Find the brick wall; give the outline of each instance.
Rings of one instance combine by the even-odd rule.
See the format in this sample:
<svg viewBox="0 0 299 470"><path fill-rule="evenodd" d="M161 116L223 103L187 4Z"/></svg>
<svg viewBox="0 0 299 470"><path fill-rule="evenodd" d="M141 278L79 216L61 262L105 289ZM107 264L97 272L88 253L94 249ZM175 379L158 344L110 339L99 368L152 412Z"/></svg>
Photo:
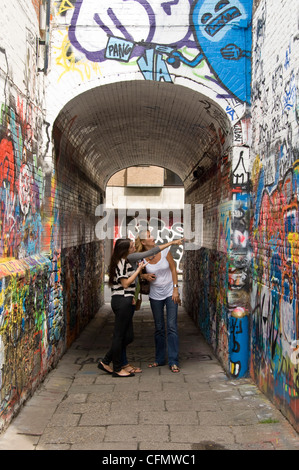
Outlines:
<svg viewBox="0 0 299 470"><path fill-rule="evenodd" d="M37 51L36 42L39 32L37 16L31 1L11 2L4 1L1 5L1 10L0 57L0 188L1 195L0 282L0 428L6 425L19 407L45 376L49 368L56 363L64 348L63 323L60 282L56 281L57 257L54 252L50 253L50 236L47 244L48 252L41 256L42 247L46 238L43 222L44 199L46 187L51 186L51 180L46 182L44 171L39 139L42 133L42 124L45 117L43 109L43 77L39 76L37 70ZM48 213L45 217L50 220L52 214Z"/></svg>
<svg viewBox="0 0 299 470"><path fill-rule="evenodd" d="M45 108L45 75L38 71L40 60L38 55L43 55L43 50L37 46L40 32L38 11L40 3L22 0L15 2L5 1L1 4L0 53L0 191L1 195L0 216L1 220L0 243L0 430L6 426L24 402L41 382L51 368L55 366L63 353L97 311L102 301L102 244L94 239L94 206L97 202L96 191L75 167L69 169L68 178L57 180L57 169L45 152L51 147ZM96 273L94 279L89 277L90 272ZM81 223L86 214L85 223Z"/></svg>
<svg viewBox="0 0 299 470"><path fill-rule="evenodd" d="M261 388L282 410L298 430L299 414L299 378L296 351L298 347L299 328L298 307L298 271L299 225L298 198L299 194L298 165L299 145L298 136L298 83L299 49L298 20L299 6L293 2L269 0L258 2L253 24L252 117L252 127L253 131L251 175L252 183L252 217L251 221L252 273L251 307L252 313L251 358L251 375Z"/></svg>
<svg viewBox="0 0 299 470"><path fill-rule="evenodd" d="M191 204L203 204L203 246L199 251L185 252L184 274L184 300L186 309L200 328L205 337L212 347L228 373L236 379L248 375L249 339L248 325L249 321L249 239L248 235L249 225L249 181L241 185L234 180L234 173L240 166L240 155L244 155L245 148L239 145L234 151L223 157L219 157L218 162L209 171L202 175L198 182L186 192L186 201ZM239 156L239 160L234 158L234 152ZM239 335L240 330L245 334Z"/></svg>
<svg viewBox="0 0 299 470"><path fill-rule="evenodd" d="M60 140L56 137L56 170L57 190L56 203L59 208L59 232L61 251L61 279L64 296L63 302L65 321L66 344L68 348L99 309L103 302L104 248L104 241L96 239L95 232L96 221L95 214L96 207L101 201L101 191L77 165L72 159L72 152L59 152L59 144ZM63 131L61 137L63 138Z"/></svg>
<svg viewBox="0 0 299 470"><path fill-rule="evenodd" d="M42 0L31 0L33 6L36 12L37 17L39 20L39 17L41 5Z"/></svg>
<svg viewBox="0 0 299 470"><path fill-rule="evenodd" d="M186 202L190 204L203 204L203 248L196 251L186 251L184 255L184 305L190 315L201 330L207 340L211 345L226 369L229 369L228 346L228 334L229 330L228 321L227 289L228 285L219 272L224 269L224 273L228 274L228 260L227 253L218 253L219 235L219 207L222 200L224 188L229 188L228 172L230 165L226 160L225 165L215 165L211 171L203 176L186 194Z"/></svg>
<svg viewBox="0 0 299 470"><path fill-rule="evenodd" d="M63 301L63 306L65 317L65 323L67 347L69 347L91 320L99 309L103 302L103 270L102 266L104 257L104 246L100 243L89 243L63 249L61 260L62 269ZM91 277L90 273L94 273Z"/></svg>

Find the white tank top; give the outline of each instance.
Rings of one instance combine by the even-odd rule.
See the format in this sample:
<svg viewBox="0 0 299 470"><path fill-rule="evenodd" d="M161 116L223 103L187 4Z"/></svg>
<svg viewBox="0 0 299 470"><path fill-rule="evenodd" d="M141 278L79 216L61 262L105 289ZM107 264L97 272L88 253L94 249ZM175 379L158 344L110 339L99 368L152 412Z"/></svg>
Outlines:
<svg viewBox="0 0 299 470"><path fill-rule="evenodd" d="M169 247L161 252L161 258L158 263L154 264L148 263L146 267L146 273L152 273L156 275L156 279L150 283L150 290L149 297L155 300L163 300L173 295L173 283L172 274L170 269L169 264L166 258L169 250Z"/></svg>

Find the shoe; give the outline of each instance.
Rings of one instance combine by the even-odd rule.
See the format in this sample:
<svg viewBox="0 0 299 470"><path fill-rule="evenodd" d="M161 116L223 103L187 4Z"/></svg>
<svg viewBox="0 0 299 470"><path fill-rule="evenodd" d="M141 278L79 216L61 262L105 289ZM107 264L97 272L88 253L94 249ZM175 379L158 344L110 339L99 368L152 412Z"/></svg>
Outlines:
<svg viewBox="0 0 299 470"><path fill-rule="evenodd" d="M170 366L169 366L171 371L174 373L176 373L180 372L180 371L179 367L175 364Z"/></svg>
<svg viewBox="0 0 299 470"><path fill-rule="evenodd" d="M148 364L149 369L150 368L153 368L163 366L166 364L164 363L165 364L160 364L156 362Z"/></svg>
<svg viewBox="0 0 299 470"><path fill-rule="evenodd" d="M121 375L116 372L113 372L112 375L114 377L123 378L136 376L135 375L134 373L131 373L127 375Z"/></svg>
<svg viewBox="0 0 299 470"><path fill-rule="evenodd" d="M105 368L103 363L101 362L99 362L97 367L101 370L111 375L112 375L112 371L110 371Z"/></svg>

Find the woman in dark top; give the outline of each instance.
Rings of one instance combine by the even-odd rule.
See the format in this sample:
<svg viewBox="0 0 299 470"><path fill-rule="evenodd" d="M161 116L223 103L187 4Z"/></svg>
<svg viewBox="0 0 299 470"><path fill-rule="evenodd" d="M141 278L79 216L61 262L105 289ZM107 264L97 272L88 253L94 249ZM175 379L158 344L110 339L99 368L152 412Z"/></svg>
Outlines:
<svg viewBox="0 0 299 470"><path fill-rule="evenodd" d="M138 275L142 270L146 263L142 261L137 267L137 262L146 257L154 256L155 254L171 245L181 243L181 241L177 240L161 245L142 253L135 253L135 243L129 239L118 239L115 244L109 268L109 284L111 287L111 306L115 316L115 321L113 338L111 346L103 360L99 362L98 367L102 370L116 377L131 377L135 375L134 372L141 372L141 369L132 367L131 365L124 363L126 346L133 341L133 325L132 320L135 307L135 281ZM113 369L108 365L113 362Z"/></svg>

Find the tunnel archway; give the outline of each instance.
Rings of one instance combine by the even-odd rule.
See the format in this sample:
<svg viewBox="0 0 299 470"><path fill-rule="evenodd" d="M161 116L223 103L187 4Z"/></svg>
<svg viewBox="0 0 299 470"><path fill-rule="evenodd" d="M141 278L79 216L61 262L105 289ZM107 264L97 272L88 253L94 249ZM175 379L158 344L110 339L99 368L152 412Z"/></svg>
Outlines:
<svg viewBox="0 0 299 470"><path fill-rule="evenodd" d="M91 89L72 99L60 112L53 125L53 134L58 161L70 161L81 170L99 187L103 190L110 177L116 172L126 167L148 163L168 168L178 174L186 187L190 186L190 177L198 165L207 169L232 145L232 127L227 115L219 105L206 96L182 86L161 82L129 81L131 82L120 82Z"/></svg>

